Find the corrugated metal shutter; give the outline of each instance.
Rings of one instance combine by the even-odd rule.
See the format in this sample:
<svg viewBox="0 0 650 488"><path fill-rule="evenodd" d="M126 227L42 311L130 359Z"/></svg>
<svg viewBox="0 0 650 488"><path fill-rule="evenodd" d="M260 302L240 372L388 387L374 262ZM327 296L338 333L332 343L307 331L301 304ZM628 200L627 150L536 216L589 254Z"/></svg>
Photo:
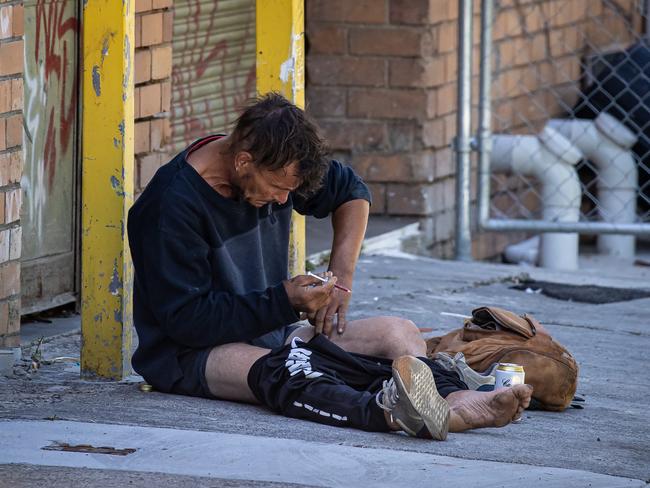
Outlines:
<svg viewBox="0 0 650 488"><path fill-rule="evenodd" d="M174 2L172 101L171 123L172 131L171 149L178 151L197 138L210 133L228 131L233 123L242 104L255 93L255 0L184 0Z"/></svg>

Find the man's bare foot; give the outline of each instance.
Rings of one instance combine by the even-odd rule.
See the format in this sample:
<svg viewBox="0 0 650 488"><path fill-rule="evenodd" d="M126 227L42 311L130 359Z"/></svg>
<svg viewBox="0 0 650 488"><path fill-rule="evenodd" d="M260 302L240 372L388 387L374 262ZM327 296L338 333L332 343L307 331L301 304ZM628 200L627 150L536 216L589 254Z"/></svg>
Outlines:
<svg viewBox="0 0 650 488"><path fill-rule="evenodd" d="M490 392L483 392L464 390L451 393L446 398L451 410L449 432L459 432L470 429L488 427L502 427L515 420L519 419L525 409L529 406L533 390L531 385L517 385L511 388L497 390Z"/></svg>

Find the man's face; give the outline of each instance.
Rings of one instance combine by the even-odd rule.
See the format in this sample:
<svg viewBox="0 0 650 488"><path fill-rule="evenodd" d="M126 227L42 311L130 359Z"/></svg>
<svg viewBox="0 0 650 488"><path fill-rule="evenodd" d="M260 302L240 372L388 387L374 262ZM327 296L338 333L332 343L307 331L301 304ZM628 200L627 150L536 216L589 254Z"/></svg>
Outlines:
<svg viewBox="0 0 650 488"><path fill-rule="evenodd" d="M250 204L258 208L270 203L278 203L282 204L287 201L289 193L297 188L301 183L300 179L297 175L297 162L293 162L287 166L274 170L270 170L258 167L250 161L249 163L241 165L237 172L238 176L238 184L241 196L245 200Z"/></svg>

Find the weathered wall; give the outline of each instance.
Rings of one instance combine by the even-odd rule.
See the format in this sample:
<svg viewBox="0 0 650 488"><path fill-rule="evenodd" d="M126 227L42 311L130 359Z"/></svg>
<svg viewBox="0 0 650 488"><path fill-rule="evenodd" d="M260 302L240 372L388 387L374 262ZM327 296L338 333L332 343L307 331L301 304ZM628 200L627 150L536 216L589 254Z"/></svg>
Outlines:
<svg viewBox="0 0 650 488"><path fill-rule="evenodd" d="M171 104L172 41L173 10L173 0L136 0L136 35L135 58L135 142L136 164L136 193L140 193L144 188L160 165L166 162L167 154L163 151L170 137L169 117Z"/></svg>
<svg viewBox="0 0 650 488"><path fill-rule="evenodd" d="M20 183L23 165L22 138L23 110L23 1L1 1L0 6L0 347L13 347L19 345L20 309L20 269L21 241L20 213L22 198Z"/></svg>
<svg viewBox="0 0 650 488"><path fill-rule="evenodd" d="M376 214L417 216L423 218L431 252L436 256L450 257L453 250L455 191L455 168L450 143L455 134L456 106L458 1L452 0L306 0L306 27L309 45L307 60L307 90L308 110L319 122L335 152L353 166L371 186L374 197L372 212ZM495 131L528 132L539 127L548 116L561 115L573 104L578 94L581 56L586 50L625 41L627 31L620 14L634 10L633 0L615 2L621 10L613 11L598 0L502 0L494 26L495 50ZM497 255L508 242L521 238L522 234L474 234L473 252L476 259ZM479 17L475 16L474 74L478 74Z"/></svg>

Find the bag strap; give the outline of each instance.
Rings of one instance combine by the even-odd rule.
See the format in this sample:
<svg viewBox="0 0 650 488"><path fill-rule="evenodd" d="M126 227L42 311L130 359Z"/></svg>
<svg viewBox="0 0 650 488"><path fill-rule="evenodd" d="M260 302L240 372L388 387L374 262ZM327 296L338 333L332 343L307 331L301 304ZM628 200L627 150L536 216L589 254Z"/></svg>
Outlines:
<svg viewBox="0 0 650 488"><path fill-rule="evenodd" d="M518 334L526 338L530 338L536 335L536 326L539 322L530 315L519 316L512 312L496 307L480 307L472 311L472 319L465 323L466 328L478 327L485 330L493 330L497 331L502 330L510 331Z"/></svg>

